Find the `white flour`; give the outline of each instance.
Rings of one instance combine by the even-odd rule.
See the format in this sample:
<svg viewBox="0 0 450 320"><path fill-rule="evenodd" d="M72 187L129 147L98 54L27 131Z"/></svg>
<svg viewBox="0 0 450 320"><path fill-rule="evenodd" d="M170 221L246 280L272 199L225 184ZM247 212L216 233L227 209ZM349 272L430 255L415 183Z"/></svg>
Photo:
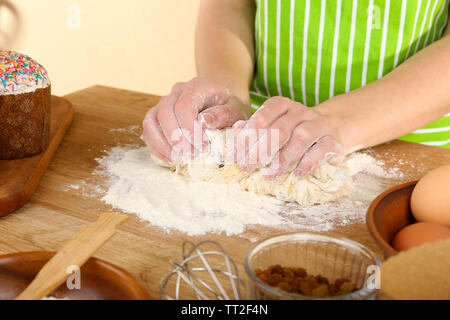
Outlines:
<svg viewBox="0 0 450 320"><path fill-rule="evenodd" d="M166 231L175 230L191 235L201 235L209 232L230 234L242 234L247 229L252 229L257 226L272 227L293 230L328 231L337 226L353 223L363 223L367 207L372 200L386 187L379 182L385 178L396 178L400 175L394 171L388 172L381 167L382 163L365 153L358 153L353 156L349 167L356 172L365 171L354 177L353 195L325 205L303 206L284 202L275 198L241 190L238 185L228 184L218 184L207 182L188 182L168 169L160 167L152 161L147 148L124 147L116 147L106 152L105 156L98 160L99 166L95 173L106 178L106 190L102 191L97 186L95 191L83 181L79 188L84 193L97 198L100 193L102 201L124 212L133 213L143 220Z"/></svg>
<svg viewBox="0 0 450 320"><path fill-rule="evenodd" d="M130 150L124 148L116 147L111 150L107 156L98 161L108 175L112 177L110 186L106 194L102 197L102 201L126 212L136 214L142 219L166 229L175 229L191 235L197 235L209 232L224 232L228 235L242 233L247 225L254 224L270 226L282 225L286 223L285 219L275 213L281 210L281 203L272 197L268 196L261 196L248 192L244 192L236 185L206 183L208 182L187 182L181 177L166 168L160 167L151 160L149 151L145 148Z"/></svg>

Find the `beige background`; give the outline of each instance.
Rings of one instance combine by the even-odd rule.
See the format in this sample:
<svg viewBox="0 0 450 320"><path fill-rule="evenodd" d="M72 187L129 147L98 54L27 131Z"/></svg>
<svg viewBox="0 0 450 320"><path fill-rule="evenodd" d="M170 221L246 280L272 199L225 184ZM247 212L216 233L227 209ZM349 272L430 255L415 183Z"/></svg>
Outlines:
<svg viewBox="0 0 450 320"><path fill-rule="evenodd" d="M129 0L125 1L113 0L0 0L0 48L12 49L28 54L46 67L52 81L52 89L55 94L62 95L96 84L100 84L156 94L167 94L174 82L189 79L195 75L194 52L194 30L199 0Z"/></svg>

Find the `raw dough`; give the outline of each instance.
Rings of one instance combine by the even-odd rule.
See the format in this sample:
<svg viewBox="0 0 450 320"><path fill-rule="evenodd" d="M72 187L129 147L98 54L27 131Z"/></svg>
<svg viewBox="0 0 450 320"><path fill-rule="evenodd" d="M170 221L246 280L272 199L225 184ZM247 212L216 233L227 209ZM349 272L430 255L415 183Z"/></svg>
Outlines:
<svg viewBox="0 0 450 320"><path fill-rule="evenodd" d="M326 162L323 163L308 176L303 178L298 178L291 172L285 174L274 181L270 181L265 179L261 170L258 169L250 173L241 171L237 165L225 162L226 138L226 130L215 131L207 130L206 133L211 142L211 147L209 152L186 164L178 165L168 164L153 156L153 160L160 165L170 168L186 179L192 181L206 181L215 183L238 184L242 189L260 194L268 194L285 201L295 201L300 204L307 205L319 204L336 200L341 197L351 195L352 191L352 176L354 173L344 163L340 166L333 166Z"/></svg>

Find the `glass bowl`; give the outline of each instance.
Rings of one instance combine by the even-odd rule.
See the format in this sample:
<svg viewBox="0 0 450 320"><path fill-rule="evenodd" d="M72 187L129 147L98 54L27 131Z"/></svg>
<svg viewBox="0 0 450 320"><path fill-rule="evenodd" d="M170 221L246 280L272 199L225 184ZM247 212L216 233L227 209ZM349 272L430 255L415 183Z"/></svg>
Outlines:
<svg viewBox="0 0 450 320"><path fill-rule="evenodd" d="M321 299L342 300L370 300L376 298L376 285L368 283L373 280L373 274L379 274L381 262L368 248L354 241L348 239L331 237L313 233L290 233L269 238L254 245L247 253L244 262L244 267L249 279L249 298L257 300L305 300L318 299L316 298L288 292L266 284L255 275L254 270L259 269L263 270L273 265L280 265L284 267L297 267L304 268L309 275L320 275L327 278L332 282L341 278L348 279L357 285L358 290L350 294L323 298Z"/></svg>

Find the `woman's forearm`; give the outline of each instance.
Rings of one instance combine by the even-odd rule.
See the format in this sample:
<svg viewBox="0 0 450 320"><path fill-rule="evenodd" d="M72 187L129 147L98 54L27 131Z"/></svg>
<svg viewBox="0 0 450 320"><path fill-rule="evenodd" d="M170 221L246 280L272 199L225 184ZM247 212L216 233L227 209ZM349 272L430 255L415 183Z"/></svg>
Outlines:
<svg viewBox="0 0 450 320"><path fill-rule="evenodd" d="M354 150L372 146L397 138L436 120L450 111L450 30L447 30L445 36L440 40L419 52L383 78L357 90L333 98L316 107L316 110L330 119L338 129L342 142L346 151Z"/></svg>
<svg viewBox="0 0 450 320"><path fill-rule="evenodd" d="M200 6L196 34L196 62L198 75L209 80L214 83L228 88L238 98L243 102L247 109L245 114L250 115L250 109L249 87L252 80L254 69L254 25L255 9L253 0L202 0Z"/></svg>

